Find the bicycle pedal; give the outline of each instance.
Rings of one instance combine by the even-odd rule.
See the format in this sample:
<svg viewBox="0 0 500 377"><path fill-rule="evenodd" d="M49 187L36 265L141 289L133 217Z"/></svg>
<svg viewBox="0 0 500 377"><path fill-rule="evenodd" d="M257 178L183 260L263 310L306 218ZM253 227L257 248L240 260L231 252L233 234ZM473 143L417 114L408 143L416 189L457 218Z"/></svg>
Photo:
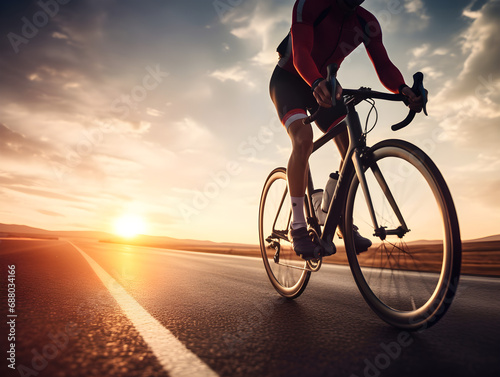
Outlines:
<svg viewBox="0 0 500 377"><path fill-rule="evenodd" d="M325 257L333 255L336 253L336 248L333 242L329 243L328 243L324 241L320 241L322 252L322 256Z"/></svg>
<svg viewBox="0 0 500 377"><path fill-rule="evenodd" d="M322 258L318 258L320 259L313 259L306 261L307 267L309 271L314 272L318 272L322 265Z"/></svg>

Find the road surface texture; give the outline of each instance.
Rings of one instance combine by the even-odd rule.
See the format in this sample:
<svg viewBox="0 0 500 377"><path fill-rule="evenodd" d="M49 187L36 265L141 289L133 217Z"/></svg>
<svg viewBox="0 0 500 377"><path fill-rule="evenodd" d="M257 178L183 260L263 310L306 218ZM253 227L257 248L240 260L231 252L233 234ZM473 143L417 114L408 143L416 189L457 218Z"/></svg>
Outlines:
<svg viewBox="0 0 500 377"><path fill-rule="evenodd" d="M0 241L1 314L0 343L3 351L1 376L324 376L369 377L388 376L500 376L500 279L463 276L455 300L447 314L437 325L423 332L409 333L390 327L373 314L358 291L349 269L341 266L324 265L319 273L313 274L304 295L293 301L281 298L270 285L261 260L254 258L177 251L85 241L6 239ZM8 287L16 287L9 303Z"/></svg>

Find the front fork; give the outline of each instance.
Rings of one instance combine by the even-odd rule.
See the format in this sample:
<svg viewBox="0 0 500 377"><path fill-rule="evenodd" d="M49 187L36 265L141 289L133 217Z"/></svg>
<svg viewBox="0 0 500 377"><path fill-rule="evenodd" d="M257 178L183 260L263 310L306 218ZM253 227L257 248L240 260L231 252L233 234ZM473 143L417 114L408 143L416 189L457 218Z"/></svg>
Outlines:
<svg viewBox="0 0 500 377"><path fill-rule="evenodd" d="M393 195L378 165L373 159L373 157L367 148L362 149L357 148L352 155L352 159L358 180L363 192L371 219L374 231L374 235L384 241L387 235L396 235L401 239L409 230ZM369 166L373 173L377 182L381 188L383 193L400 224L400 226L394 229L388 229L385 227L379 226L366 178L365 171Z"/></svg>
<svg viewBox="0 0 500 377"><path fill-rule="evenodd" d="M352 158L353 163L359 183L361 185L368 208L374 229L377 230L379 228L374 208L369 189L367 184L366 177L363 170L365 170L361 161L361 151L358 147L354 152Z"/></svg>

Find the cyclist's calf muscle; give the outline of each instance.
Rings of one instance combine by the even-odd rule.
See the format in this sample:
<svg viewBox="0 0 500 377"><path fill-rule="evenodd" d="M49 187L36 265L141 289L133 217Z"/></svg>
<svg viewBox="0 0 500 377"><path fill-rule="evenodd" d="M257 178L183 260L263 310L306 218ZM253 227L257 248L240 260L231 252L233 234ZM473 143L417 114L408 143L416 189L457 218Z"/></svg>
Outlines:
<svg viewBox="0 0 500 377"><path fill-rule="evenodd" d="M311 125L304 125L302 122L302 118L291 123L288 129L289 135L292 141L292 152L288 164L287 175L290 193L291 197L300 197L304 195L307 181L307 173L308 159L312 152L313 146L313 133Z"/></svg>

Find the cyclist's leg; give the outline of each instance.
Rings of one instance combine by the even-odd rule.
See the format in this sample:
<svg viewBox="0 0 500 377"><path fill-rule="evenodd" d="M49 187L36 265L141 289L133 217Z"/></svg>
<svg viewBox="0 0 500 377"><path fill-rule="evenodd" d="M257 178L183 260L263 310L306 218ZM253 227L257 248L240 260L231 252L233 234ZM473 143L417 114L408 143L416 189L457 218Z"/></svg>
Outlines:
<svg viewBox="0 0 500 377"><path fill-rule="evenodd" d="M313 146L313 133L311 125L304 125L302 122L302 118L291 123L288 129L288 133L292 142L292 152L289 159L288 166L288 181L290 193L292 197L303 197L305 193L307 181L307 174L308 160L312 152Z"/></svg>
<svg viewBox="0 0 500 377"><path fill-rule="evenodd" d="M304 125L301 118L294 121L288 125L287 130L292 142L292 152L289 159L287 171L287 178L289 190L292 202L292 222L290 234L291 241L295 252L306 259L318 257L320 250L310 237L307 230L307 224L304 213L304 199L307 182L308 160L313 148L313 134L311 125Z"/></svg>
<svg viewBox="0 0 500 377"><path fill-rule="evenodd" d="M309 86L302 78L276 66L270 84L270 94L279 116L280 120L286 129L292 142L292 152L288 163L287 178L292 204L292 228L290 236L295 252L305 258L311 258L318 254L318 248L312 241L308 234L306 220L304 214L304 198L307 181L308 161L313 145L313 134L311 125L305 125L301 122L306 116L306 110L314 100Z"/></svg>
<svg viewBox="0 0 500 377"><path fill-rule="evenodd" d="M302 121L306 116L306 109L312 98L314 100L309 87L301 78L277 66L274 71L270 83L270 95L278 113L279 118L290 137L292 142L292 152L289 160L287 172L287 180L289 185L290 195L296 202L298 198L302 198L302 205L297 204L293 207L294 217L294 223L298 222L302 223L300 227L305 227L306 223L303 212L303 200L305 192L306 182L306 175L308 159L312 151L312 129L310 125L303 125Z"/></svg>
<svg viewBox="0 0 500 377"><path fill-rule="evenodd" d="M288 126L288 133L292 142L292 151L288 162L287 173L287 178L290 195L292 199L292 229L298 229L307 226L303 208L303 199L306 192L308 160L312 152L313 144L313 134L311 126L302 124L302 119L297 119Z"/></svg>

